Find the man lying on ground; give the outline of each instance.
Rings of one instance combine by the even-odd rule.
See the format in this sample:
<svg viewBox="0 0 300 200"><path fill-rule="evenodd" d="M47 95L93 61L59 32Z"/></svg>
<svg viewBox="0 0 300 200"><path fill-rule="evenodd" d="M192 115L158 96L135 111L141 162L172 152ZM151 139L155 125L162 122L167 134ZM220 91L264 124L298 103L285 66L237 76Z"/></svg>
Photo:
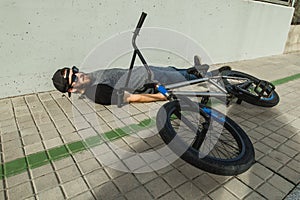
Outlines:
<svg viewBox="0 0 300 200"><path fill-rule="evenodd" d="M74 67L72 68L63 68L56 71L53 76L52 80L56 89L63 93L69 92L69 98L72 93L78 93L84 95L96 103L106 105L117 104L117 93L120 88L124 87L126 81L128 70L126 69L115 68L111 69L100 70L90 73L79 72L78 68ZM179 69L175 67L167 66L169 67L159 67L149 66L152 74L152 79L155 80L164 85L176 83L188 80L192 80L204 77L204 76L208 69L208 65L201 65L199 56L194 56L194 67L186 69ZM132 71L130 80L127 88L132 88L133 90L125 92L123 101L127 103L140 102L152 102L166 100L166 97L159 93L153 88L144 88L145 81L148 77L147 72L144 66L134 67Z"/></svg>

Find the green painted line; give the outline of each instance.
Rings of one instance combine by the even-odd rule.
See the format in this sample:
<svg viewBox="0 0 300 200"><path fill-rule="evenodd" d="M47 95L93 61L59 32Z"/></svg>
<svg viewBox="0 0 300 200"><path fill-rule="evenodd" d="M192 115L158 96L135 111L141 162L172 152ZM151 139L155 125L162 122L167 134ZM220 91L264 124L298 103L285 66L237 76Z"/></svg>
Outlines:
<svg viewBox="0 0 300 200"><path fill-rule="evenodd" d="M40 152L33 154L29 155L27 158L28 164L30 168L36 168L44 165L49 163L49 161L47 153L43 151L44 152Z"/></svg>
<svg viewBox="0 0 300 200"><path fill-rule="evenodd" d="M292 81L300 78L300 73L287 77L273 81L272 82L275 86L278 85L279 85Z"/></svg>
<svg viewBox="0 0 300 200"><path fill-rule="evenodd" d="M68 157L72 154L80 152L96 146L100 145L105 142L100 135L96 135L85 139L85 140L73 142L65 145L53 148L48 150L35 153L22 158L17 159L0 165L0 180L4 178L4 177L8 177L16 175L26 171L29 169L33 169L51 163L49 162L54 161ZM155 125L155 120L151 119L147 119L142 121L138 124L134 124L120 128L115 129L104 133L102 135L107 141L112 141L131 134L141 130L144 130Z"/></svg>
<svg viewBox="0 0 300 200"><path fill-rule="evenodd" d="M4 178L16 175L26 171L29 169L33 169L47 164L54 161L68 157L72 154L74 154L102 144L105 141L98 134L81 141L78 141L54 148L48 150L35 153L22 158L19 158L9 162L0 165L0 180ZM120 128L115 129L102 134L102 135L106 140L111 141L119 139L125 136L127 136L152 127L156 125L155 119L150 118L144 120L137 124L133 124ZM300 78L300 73L294 75L273 81L271 82L275 85L280 85Z"/></svg>
<svg viewBox="0 0 300 200"><path fill-rule="evenodd" d="M76 142L72 142L74 143L67 144L67 147L71 153L76 153L81 151L86 150L85 143L82 141L78 141ZM88 141L87 143L89 144Z"/></svg>
<svg viewBox="0 0 300 200"><path fill-rule="evenodd" d="M17 174L21 173L27 170L27 166L26 159L24 156L24 158L20 158L4 164L4 174L2 174L6 177L7 177Z"/></svg>
<svg viewBox="0 0 300 200"><path fill-rule="evenodd" d="M92 136L92 137L85 139L84 143L82 143L83 147L81 148L79 148L73 149L78 152L84 150L88 149L86 148L90 148L103 144L101 143L105 143L104 142L101 138L100 136Z"/></svg>

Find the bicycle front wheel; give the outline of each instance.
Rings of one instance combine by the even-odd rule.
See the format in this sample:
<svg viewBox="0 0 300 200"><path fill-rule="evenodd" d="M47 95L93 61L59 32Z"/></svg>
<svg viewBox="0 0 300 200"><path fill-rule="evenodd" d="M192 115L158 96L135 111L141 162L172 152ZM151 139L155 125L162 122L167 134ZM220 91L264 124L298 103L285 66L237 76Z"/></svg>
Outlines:
<svg viewBox="0 0 300 200"><path fill-rule="evenodd" d="M255 77L245 73L237 71L225 71L221 74L233 78L223 78L224 83L228 91L229 92L233 94L239 99L251 104L259 106L268 107L272 107L278 104L280 99L278 94L277 93L271 86L271 84L260 84L261 80ZM236 79L233 77L241 78L243 79ZM265 83L269 83L267 82L265 81ZM263 91L265 92L260 92Z"/></svg>
<svg viewBox="0 0 300 200"><path fill-rule="evenodd" d="M180 103L179 101L167 102L163 107L161 107L157 115L157 126L161 137L171 150L184 160L196 167L211 173L222 175L236 175L244 172L251 167L254 162L254 151L252 143L246 134L234 121L217 111L202 104L195 104L195 106Z"/></svg>

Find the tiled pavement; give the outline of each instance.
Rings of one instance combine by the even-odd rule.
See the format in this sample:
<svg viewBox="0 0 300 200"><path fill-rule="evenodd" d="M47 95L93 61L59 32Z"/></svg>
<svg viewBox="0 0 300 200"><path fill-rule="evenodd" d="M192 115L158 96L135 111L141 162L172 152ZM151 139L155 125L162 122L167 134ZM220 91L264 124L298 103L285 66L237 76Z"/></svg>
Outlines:
<svg viewBox="0 0 300 200"><path fill-rule="evenodd" d="M1 166L0 199L134 199L263 199L277 199L292 198L296 196L286 196L299 185L300 175L300 78L300 53L296 53L231 63L232 68L246 72L267 80L275 80L290 77L277 84L277 91L281 98L280 104L273 108L263 108L243 103L239 105L234 104L229 107L227 114L245 130L254 144L256 156L256 163L246 172L237 176L219 176L207 173L192 166L179 159L171 163L166 162L172 158L170 152L158 151L165 146L155 128L155 117L157 109L164 103L132 104L119 109L114 106L103 106L94 104L75 95L71 100L57 92L53 91L10 98L0 99Z"/></svg>

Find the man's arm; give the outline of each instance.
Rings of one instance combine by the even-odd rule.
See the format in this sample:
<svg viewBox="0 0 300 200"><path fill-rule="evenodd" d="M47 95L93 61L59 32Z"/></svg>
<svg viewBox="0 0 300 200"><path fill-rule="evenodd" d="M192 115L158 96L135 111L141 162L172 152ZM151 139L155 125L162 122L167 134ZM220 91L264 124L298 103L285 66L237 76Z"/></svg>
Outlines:
<svg viewBox="0 0 300 200"><path fill-rule="evenodd" d="M164 101L168 99L163 95L161 93L153 94L133 94L126 92L125 91L124 97L124 101L130 103L134 103L134 102L138 103L142 103L160 101Z"/></svg>

